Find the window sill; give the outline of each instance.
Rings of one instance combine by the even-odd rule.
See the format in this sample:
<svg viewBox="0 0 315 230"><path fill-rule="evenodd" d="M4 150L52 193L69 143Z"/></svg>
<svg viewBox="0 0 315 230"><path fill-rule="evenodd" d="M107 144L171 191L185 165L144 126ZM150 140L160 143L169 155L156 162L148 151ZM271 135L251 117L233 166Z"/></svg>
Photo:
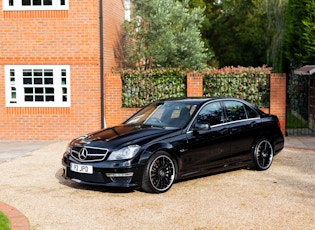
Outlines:
<svg viewBox="0 0 315 230"><path fill-rule="evenodd" d="M4 14L4 18L8 19L13 18L67 18L68 16L68 11L66 10L29 10L27 11L4 11L3 14Z"/></svg>

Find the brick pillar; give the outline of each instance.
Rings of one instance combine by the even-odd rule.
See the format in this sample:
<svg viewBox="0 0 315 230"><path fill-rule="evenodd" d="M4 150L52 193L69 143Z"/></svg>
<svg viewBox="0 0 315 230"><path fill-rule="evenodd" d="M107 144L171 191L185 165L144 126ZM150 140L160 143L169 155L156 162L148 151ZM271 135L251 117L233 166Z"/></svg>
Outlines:
<svg viewBox="0 0 315 230"><path fill-rule="evenodd" d="M105 74L104 94L105 106L104 110L105 116L105 127L109 127L120 124L126 120L128 118L134 113L140 109L138 108L122 108L122 86L121 75L119 74Z"/></svg>
<svg viewBox="0 0 315 230"><path fill-rule="evenodd" d="M286 74L271 74L270 79L270 113L273 114L277 115L280 121L282 134L283 133L284 135L286 131Z"/></svg>
<svg viewBox="0 0 315 230"><path fill-rule="evenodd" d="M188 73L187 76L187 97L202 97L203 95L203 76L202 74L194 73Z"/></svg>
<svg viewBox="0 0 315 230"><path fill-rule="evenodd" d="M121 116L122 98L121 100L122 87L120 74L105 74L104 94L105 106L105 126L108 127L117 124L121 123Z"/></svg>

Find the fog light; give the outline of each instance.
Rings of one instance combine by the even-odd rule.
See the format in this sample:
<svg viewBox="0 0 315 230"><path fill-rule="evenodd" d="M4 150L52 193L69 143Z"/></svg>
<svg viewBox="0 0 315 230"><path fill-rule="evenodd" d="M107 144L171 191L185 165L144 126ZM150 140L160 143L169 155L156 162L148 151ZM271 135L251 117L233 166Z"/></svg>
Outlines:
<svg viewBox="0 0 315 230"><path fill-rule="evenodd" d="M132 177L133 176L133 172L129 172L127 173L106 173L106 176L109 177Z"/></svg>
<svg viewBox="0 0 315 230"><path fill-rule="evenodd" d="M106 176L110 178L112 182L117 183L130 183L132 179L133 173L134 172L131 172L127 173L106 173Z"/></svg>

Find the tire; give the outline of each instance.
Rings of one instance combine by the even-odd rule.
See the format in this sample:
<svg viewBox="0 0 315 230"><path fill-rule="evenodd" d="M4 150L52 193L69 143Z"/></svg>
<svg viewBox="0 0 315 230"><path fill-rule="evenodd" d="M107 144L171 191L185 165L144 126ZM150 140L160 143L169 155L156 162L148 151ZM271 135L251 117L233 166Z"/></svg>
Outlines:
<svg viewBox="0 0 315 230"><path fill-rule="evenodd" d="M145 192L156 193L161 193L165 192L170 189L172 185L175 180L177 171L176 167L176 163L173 159L168 153L163 151L159 151L152 155L146 164L142 181L142 188Z"/></svg>
<svg viewBox="0 0 315 230"><path fill-rule="evenodd" d="M266 139L259 139L261 140L257 141L253 149L253 164L255 169L260 171L265 170L266 170L271 166L273 159L274 153L274 149L272 144Z"/></svg>

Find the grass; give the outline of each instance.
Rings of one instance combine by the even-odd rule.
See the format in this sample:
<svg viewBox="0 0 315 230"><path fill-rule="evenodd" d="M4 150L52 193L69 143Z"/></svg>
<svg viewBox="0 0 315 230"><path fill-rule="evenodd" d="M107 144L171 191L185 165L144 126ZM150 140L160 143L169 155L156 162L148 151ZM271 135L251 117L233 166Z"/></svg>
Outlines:
<svg viewBox="0 0 315 230"><path fill-rule="evenodd" d="M0 229L3 230L10 230L10 224L9 219L5 216L3 212L0 211Z"/></svg>

